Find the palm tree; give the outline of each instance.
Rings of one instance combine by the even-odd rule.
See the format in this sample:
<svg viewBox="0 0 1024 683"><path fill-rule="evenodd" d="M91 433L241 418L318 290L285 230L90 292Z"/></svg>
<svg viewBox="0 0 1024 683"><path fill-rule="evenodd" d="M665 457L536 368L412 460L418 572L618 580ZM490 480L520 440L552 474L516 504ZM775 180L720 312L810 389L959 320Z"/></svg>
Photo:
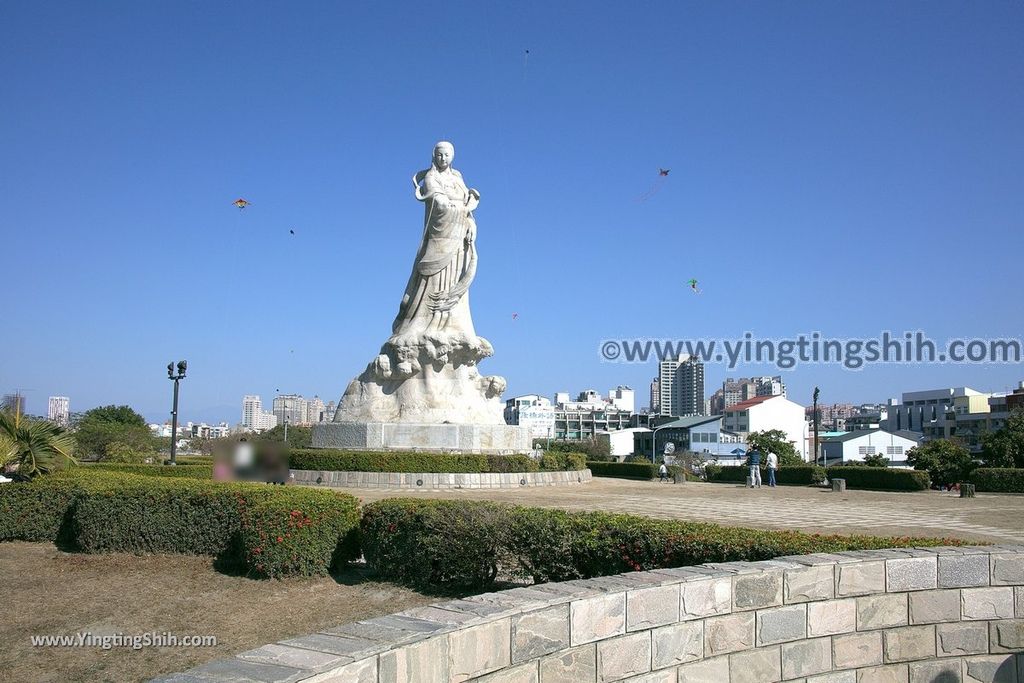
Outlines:
<svg viewBox="0 0 1024 683"><path fill-rule="evenodd" d="M45 474L65 464L77 464L73 455L76 443L73 436L56 425L45 421L29 419L19 413L0 412L0 472L12 465L17 465L17 474L22 478L31 478L41 474Z"/></svg>

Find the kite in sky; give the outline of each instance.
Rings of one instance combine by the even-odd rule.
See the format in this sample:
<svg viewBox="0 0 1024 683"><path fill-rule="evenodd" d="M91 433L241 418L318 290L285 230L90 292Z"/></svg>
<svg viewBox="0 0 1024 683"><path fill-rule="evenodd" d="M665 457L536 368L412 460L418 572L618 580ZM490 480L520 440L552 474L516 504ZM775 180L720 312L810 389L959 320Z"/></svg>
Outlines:
<svg viewBox="0 0 1024 683"><path fill-rule="evenodd" d="M651 198L660 190L667 180L670 170L671 169L659 168L659 173L657 179L649 189L637 198L637 201L644 202Z"/></svg>
<svg viewBox="0 0 1024 683"><path fill-rule="evenodd" d="M694 279L689 279L688 283L693 292L698 294L701 292L698 288L698 280Z"/></svg>
<svg viewBox="0 0 1024 683"><path fill-rule="evenodd" d="M512 319L515 320L518 318L518 313L513 313L512 315Z"/></svg>
<svg viewBox="0 0 1024 683"><path fill-rule="evenodd" d="M295 233L294 229L290 229L289 231L291 235L295 235Z"/></svg>
<svg viewBox="0 0 1024 683"><path fill-rule="evenodd" d="M232 203L241 210L243 210L251 203L243 198L238 198Z"/></svg>

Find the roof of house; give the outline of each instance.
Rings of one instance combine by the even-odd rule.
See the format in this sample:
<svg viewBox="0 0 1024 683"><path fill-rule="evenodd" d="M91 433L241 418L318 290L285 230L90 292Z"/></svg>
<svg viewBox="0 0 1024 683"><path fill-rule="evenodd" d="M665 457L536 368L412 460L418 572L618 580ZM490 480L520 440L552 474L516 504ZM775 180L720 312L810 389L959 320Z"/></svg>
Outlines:
<svg viewBox="0 0 1024 683"><path fill-rule="evenodd" d="M714 416L687 416L661 425L657 425L657 429L669 428L684 429L688 429L703 424L722 419L719 414Z"/></svg>
<svg viewBox="0 0 1024 683"><path fill-rule="evenodd" d="M879 433L888 434L901 437L916 442L920 440L921 435L916 433L903 430L892 432L882 429L873 429L869 430L855 430L841 436L828 438L828 442L844 442L861 437Z"/></svg>
<svg viewBox="0 0 1024 683"><path fill-rule="evenodd" d="M757 405L766 401L777 397L781 397L781 395L769 395L767 396L760 396L745 400L732 406L727 408L726 411L728 412L740 410L744 410L755 405Z"/></svg>

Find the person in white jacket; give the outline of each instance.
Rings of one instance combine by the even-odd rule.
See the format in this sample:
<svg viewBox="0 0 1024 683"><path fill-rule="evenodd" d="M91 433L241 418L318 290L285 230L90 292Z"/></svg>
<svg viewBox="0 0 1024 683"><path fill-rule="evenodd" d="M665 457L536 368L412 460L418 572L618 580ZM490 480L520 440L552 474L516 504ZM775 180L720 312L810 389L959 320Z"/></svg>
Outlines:
<svg viewBox="0 0 1024 683"><path fill-rule="evenodd" d="M768 483L770 487L776 487L776 471L778 467L778 456L773 452L769 452L767 456Z"/></svg>

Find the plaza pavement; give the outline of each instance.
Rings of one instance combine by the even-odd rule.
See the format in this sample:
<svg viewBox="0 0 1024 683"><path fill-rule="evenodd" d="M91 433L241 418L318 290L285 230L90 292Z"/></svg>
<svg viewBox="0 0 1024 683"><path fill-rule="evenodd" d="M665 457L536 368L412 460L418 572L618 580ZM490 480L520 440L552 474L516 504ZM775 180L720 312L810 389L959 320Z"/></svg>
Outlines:
<svg viewBox="0 0 1024 683"><path fill-rule="evenodd" d="M595 477L589 484L575 486L494 490L466 489L422 491L355 488L339 488L368 502L391 497L502 501L522 505L628 513L653 517L712 522L729 525L790 529L824 533L856 533L882 535L949 536L976 541L1024 543L1024 495L979 494L975 499L960 499L956 493L936 492L883 492L850 490L840 494L814 487L785 486L755 489L733 484L689 483L682 485Z"/></svg>

